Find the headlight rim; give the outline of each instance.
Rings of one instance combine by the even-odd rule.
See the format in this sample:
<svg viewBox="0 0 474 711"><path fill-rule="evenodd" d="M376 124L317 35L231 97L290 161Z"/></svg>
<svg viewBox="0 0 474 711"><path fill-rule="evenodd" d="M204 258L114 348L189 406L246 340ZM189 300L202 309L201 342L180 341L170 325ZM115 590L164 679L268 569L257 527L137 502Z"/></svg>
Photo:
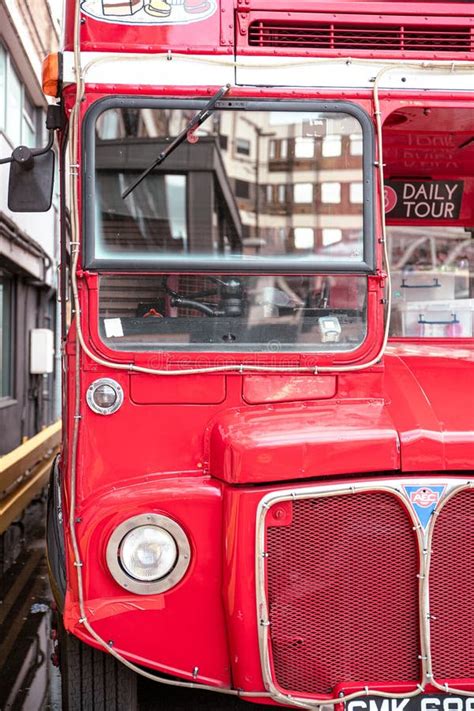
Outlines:
<svg viewBox="0 0 474 711"><path fill-rule="evenodd" d="M88 387L86 394L86 400L88 405L93 412L100 415L105 415L105 416L113 414L122 406L124 399L124 393L120 384L115 380L111 378L99 378L91 383ZM117 395L116 400L109 408L102 407L96 404L94 400L94 395L97 389L103 385L107 385L113 388Z"/></svg>
<svg viewBox="0 0 474 711"><path fill-rule="evenodd" d="M106 550L106 560L109 571L116 582L127 591L141 595L160 594L176 586L182 579L187 571L191 561L191 549L188 537L181 526L174 520L164 514L144 513L128 518L116 527L109 538ZM176 544L178 553L176 563L168 574L158 580L150 582L138 580L132 577L125 571L120 562L119 553L121 544L125 536L134 529L145 525L154 525L163 529L172 536Z"/></svg>

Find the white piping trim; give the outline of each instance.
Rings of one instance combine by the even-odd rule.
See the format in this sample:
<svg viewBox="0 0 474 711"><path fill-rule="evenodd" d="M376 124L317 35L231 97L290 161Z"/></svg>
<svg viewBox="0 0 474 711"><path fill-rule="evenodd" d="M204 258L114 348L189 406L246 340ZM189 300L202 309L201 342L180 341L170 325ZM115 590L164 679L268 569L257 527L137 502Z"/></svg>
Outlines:
<svg viewBox="0 0 474 711"><path fill-rule="evenodd" d="M336 89L372 89L375 75L389 66L395 71L386 79L386 88L408 91L422 89L472 92L473 88L470 76L474 70L471 62L436 62L404 60L373 60L342 57L328 58L308 57L283 59L276 57L239 55L235 60L231 55L200 55L168 51L149 54L137 53L81 52L86 82L96 84L135 85L140 76L140 86L196 86L195 73L189 72L189 65L199 68L199 85L208 86L221 85L229 82L244 86L301 87ZM74 52L63 52L63 84L76 82ZM426 75L426 69L430 69L430 76Z"/></svg>

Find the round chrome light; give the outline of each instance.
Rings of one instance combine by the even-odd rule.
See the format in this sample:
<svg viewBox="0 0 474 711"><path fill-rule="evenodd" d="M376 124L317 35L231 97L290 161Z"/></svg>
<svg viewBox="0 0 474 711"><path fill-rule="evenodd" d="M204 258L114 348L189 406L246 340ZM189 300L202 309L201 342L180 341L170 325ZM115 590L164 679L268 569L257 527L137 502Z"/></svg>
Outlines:
<svg viewBox="0 0 474 711"><path fill-rule="evenodd" d="M150 513L132 517L118 526L111 535L107 547L106 554L107 564L112 575L118 584L129 591L139 594L154 594L163 592L175 586L183 577L190 563L190 546L186 535L181 527L173 520L166 516Z"/></svg>
<svg viewBox="0 0 474 711"><path fill-rule="evenodd" d="M112 414L118 410L122 404L124 398L122 389L119 383L112 379L108 378L102 378L93 382L89 387L87 391L87 402L90 408L97 414L108 415Z"/></svg>
<svg viewBox="0 0 474 711"><path fill-rule="evenodd" d="M174 538L163 528L152 525L146 525L137 527L124 536L119 551L119 559L126 573L137 580L145 582L153 582L162 578L172 570L178 557L178 550Z"/></svg>

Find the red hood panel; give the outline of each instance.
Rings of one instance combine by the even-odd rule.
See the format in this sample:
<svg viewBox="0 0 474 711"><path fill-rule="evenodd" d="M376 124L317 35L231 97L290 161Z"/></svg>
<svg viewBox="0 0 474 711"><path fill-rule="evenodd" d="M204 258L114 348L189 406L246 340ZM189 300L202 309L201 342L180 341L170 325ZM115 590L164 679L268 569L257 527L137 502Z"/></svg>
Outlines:
<svg viewBox="0 0 474 711"><path fill-rule="evenodd" d="M260 483L307 478L351 472L357 473L399 469L399 450L397 433L381 400L358 402L350 401L344 402L332 400L309 405L285 405L228 411L219 417L210 431L209 444L210 473L231 483Z"/></svg>
<svg viewBox="0 0 474 711"><path fill-rule="evenodd" d="M391 344L386 361L385 391L387 408L399 434L401 447L401 467L402 471L451 470L474 470L474 350L466 348L451 346L433 346L428 349L427 345L399 345Z"/></svg>
<svg viewBox="0 0 474 711"><path fill-rule="evenodd" d="M400 471L408 472L474 469L474 351L465 348L404 344L399 346L392 344L385 359L384 398L332 399L310 403L276 404L231 410L220 414L209 429L207 443L210 474L231 483L263 483L353 473ZM356 372L352 378L361 378Z"/></svg>

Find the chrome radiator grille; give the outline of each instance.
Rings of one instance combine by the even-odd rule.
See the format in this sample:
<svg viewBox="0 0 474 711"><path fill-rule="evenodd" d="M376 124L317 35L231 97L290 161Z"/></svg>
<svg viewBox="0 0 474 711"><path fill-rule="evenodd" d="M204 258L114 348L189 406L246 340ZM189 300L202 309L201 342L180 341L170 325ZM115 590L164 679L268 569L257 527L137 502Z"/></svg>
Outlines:
<svg viewBox="0 0 474 711"><path fill-rule="evenodd" d="M458 479L441 480L435 477L429 480L420 479L300 488L267 494L260 503L257 518L257 596L260 650L264 680L273 697L281 703L307 699L337 698L352 693L363 696L377 690L390 696L390 689L402 687L411 697L430 689L462 695L472 693L474 678L474 482Z"/></svg>
<svg viewBox="0 0 474 711"><path fill-rule="evenodd" d="M418 561L417 544L411 522L399 501L390 493L374 492L314 499L301 499L270 511L267 517L268 593L271 644L275 679L284 690L319 694L330 693L340 681L351 682L417 681L419 677L418 649L417 574ZM283 518L272 520L272 516L283 513L292 518L290 525L281 525Z"/></svg>
<svg viewBox="0 0 474 711"><path fill-rule="evenodd" d="M473 603L474 575L474 491L465 490L452 497L441 510L433 530L430 582L431 641L433 660L433 671L437 679L474 678L474 607Z"/></svg>

